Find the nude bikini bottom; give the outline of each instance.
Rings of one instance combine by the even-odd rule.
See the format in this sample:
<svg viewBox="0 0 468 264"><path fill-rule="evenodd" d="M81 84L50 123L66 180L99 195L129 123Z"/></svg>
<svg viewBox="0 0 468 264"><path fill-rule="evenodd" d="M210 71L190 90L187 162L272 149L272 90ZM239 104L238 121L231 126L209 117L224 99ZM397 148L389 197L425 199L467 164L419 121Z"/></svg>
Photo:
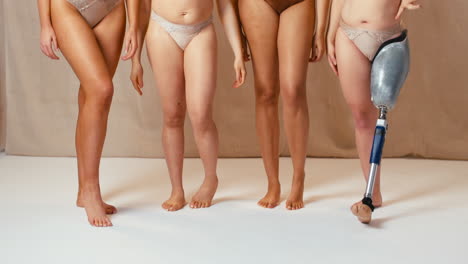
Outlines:
<svg viewBox="0 0 468 264"><path fill-rule="evenodd" d="M152 12L151 18L163 28L173 39L182 50L186 50L185 49L194 37L198 35L204 28L212 24L212 17L203 22L196 24L192 25L188 25L176 24L169 21L160 16L153 11Z"/></svg>
<svg viewBox="0 0 468 264"><path fill-rule="evenodd" d="M340 27L348 38L353 41L357 48L371 61L373 60L377 52L380 47L384 42L393 38L397 36L403 31L399 23L395 26L384 31L369 30L365 29L352 27L345 23L346 22L340 21Z"/></svg>
<svg viewBox="0 0 468 264"><path fill-rule="evenodd" d="M290 7L294 5L304 1L305 0L263 0L267 3L279 14L280 14L285 10ZM249 0L251 1L253 0Z"/></svg>
<svg viewBox="0 0 468 264"><path fill-rule="evenodd" d="M121 0L66 0L70 3L80 12L83 17L87 22L91 28L95 27L100 21L106 17Z"/></svg>

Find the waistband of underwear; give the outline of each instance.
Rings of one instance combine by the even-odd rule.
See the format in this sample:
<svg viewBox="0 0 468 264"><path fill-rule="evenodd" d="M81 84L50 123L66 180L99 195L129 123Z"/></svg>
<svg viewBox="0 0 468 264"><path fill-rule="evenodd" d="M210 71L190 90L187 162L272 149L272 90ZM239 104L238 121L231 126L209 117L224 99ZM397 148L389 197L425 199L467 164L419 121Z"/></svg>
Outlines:
<svg viewBox="0 0 468 264"><path fill-rule="evenodd" d="M382 30L374 30L357 27L351 26L342 20L340 20L340 27L342 27L345 29L350 29L355 30L364 31L372 33L383 34L396 34L402 32L404 29L400 23L396 24L393 26L389 28Z"/></svg>
<svg viewBox="0 0 468 264"><path fill-rule="evenodd" d="M178 24L171 22L159 15L153 10L152 11L151 18L155 20L160 23L164 23L169 24L172 28L179 29L187 29L187 27L203 27L207 25L212 23L213 19L213 17L212 15L206 20L202 22L195 24Z"/></svg>

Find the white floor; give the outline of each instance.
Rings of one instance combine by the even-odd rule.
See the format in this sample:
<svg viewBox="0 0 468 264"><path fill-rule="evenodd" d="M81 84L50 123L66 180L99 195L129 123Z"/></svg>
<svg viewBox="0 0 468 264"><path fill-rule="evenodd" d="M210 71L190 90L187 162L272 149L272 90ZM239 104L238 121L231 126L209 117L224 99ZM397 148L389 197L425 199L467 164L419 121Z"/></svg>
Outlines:
<svg viewBox="0 0 468 264"><path fill-rule="evenodd" d="M361 225L348 210L349 205L361 198L365 186L356 160L332 159L310 159L307 164L306 207L298 212L287 211L283 205L289 188L291 167L289 159L281 159L281 178L283 185L283 202L278 208L270 210L259 208L255 203L264 191L266 182L261 161L257 159L222 159L219 164L220 186L213 208L198 210L187 208L172 214L161 209L160 204L169 195L170 185L164 161L152 159L103 159L102 164L102 186L106 200L118 206L120 212L112 218L115 227L103 229L93 228L88 225L83 210L73 206L77 187L75 158L37 158L0 155L0 200L3 208L0 217L0 264L31 263L217 263L373 263L468 263L468 162L397 159L385 160L383 184L385 206L374 213L372 225ZM188 197L195 192L202 177L202 168L199 159L187 159L185 167L185 184Z"/></svg>

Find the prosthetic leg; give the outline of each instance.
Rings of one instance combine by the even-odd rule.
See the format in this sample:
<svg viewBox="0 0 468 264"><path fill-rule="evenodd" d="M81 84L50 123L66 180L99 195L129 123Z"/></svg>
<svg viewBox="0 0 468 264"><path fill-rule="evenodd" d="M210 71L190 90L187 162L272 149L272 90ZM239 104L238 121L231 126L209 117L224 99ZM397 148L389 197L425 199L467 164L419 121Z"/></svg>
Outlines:
<svg viewBox="0 0 468 264"><path fill-rule="evenodd" d="M362 223L369 223L374 209L372 198L378 167L380 166L387 128L387 122L386 115L394 106L408 74L410 61L408 40L407 33L405 29L400 36L383 43L372 62L371 75L371 99L373 103L379 110L379 118L376 125L373 143L370 158L370 168L366 191L364 197L356 215Z"/></svg>

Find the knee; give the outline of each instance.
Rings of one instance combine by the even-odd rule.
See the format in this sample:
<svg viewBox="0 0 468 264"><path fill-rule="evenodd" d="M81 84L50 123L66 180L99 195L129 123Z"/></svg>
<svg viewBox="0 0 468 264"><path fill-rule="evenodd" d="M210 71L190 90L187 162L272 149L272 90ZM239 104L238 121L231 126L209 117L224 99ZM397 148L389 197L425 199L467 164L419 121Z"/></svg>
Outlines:
<svg viewBox="0 0 468 264"><path fill-rule="evenodd" d="M185 109L184 109L180 107L180 108L168 110L164 111L164 123L165 127L172 128L181 128L184 126L185 116Z"/></svg>
<svg viewBox="0 0 468 264"><path fill-rule="evenodd" d="M114 87L112 81L109 79L99 79L101 80L94 81L89 87L83 96L86 98L86 101L90 100L98 105L105 106L110 106L112 99L114 91Z"/></svg>
<svg viewBox="0 0 468 264"><path fill-rule="evenodd" d="M297 84L299 83L291 82L293 83L288 83L282 84L281 89L281 94L284 106L287 107L300 107L304 105L307 101L306 93L305 84Z"/></svg>
<svg viewBox="0 0 468 264"><path fill-rule="evenodd" d="M375 126L376 118L375 111L373 111L369 109L365 109L353 108L352 111L353 118L356 130L372 130Z"/></svg>
<svg viewBox="0 0 468 264"><path fill-rule="evenodd" d="M192 126L195 132L202 133L209 130L214 124L214 122L211 114L207 111L202 111L198 112L191 112L190 114L190 118Z"/></svg>
<svg viewBox="0 0 468 264"><path fill-rule="evenodd" d="M279 89L277 89L276 84L266 81L256 81L255 85L256 89L256 100L257 104L266 105L276 105L278 104L279 96Z"/></svg>

